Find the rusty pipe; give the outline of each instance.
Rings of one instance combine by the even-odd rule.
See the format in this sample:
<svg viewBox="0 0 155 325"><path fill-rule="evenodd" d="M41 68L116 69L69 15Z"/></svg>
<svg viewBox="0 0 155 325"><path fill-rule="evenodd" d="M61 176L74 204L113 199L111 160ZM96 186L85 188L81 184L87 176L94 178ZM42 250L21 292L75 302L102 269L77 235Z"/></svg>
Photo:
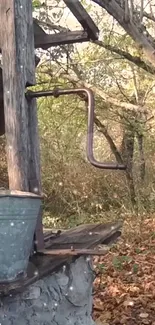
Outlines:
<svg viewBox="0 0 155 325"><path fill-rule="evenodd" d="M58 97L61 95L67 95L74 94L85 95L88 103L88 113L87 134L87 150L86 148L87 154L87 158L90 163L94 166L101 169L121 170L125 170L126 166L122 164L116 163L110 163L98 162L94 157L93 149L94 129L94 114L95 104L94 95L92 91L92 90L85 88L79 88L75 89L56 89L45 91L39 91L35 92L27 90L26 94L26 98L29 100L35 98L45 97L50 96Z"/></svg>

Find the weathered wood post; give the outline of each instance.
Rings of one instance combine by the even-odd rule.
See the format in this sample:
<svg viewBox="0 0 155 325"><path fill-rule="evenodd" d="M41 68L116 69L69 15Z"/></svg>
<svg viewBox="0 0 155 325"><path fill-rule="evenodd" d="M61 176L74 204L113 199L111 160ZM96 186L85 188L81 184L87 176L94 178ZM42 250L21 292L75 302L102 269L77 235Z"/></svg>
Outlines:
<svg viewBox="0 0 155 325"><path fill-rule="evenodd" d="M25 98L25 90L26 86L35 85L35 66L34 43L33 23L32 12L32 0L1 0L0 5L0 23L1 41L2 53L3 75L4 106L5 118L5 128L7 144L6 147L8 168L9 188L15 190L28 191L36 193L41 193L40 166L39 141L37 117L36 101L34 100L29 104ZM38 236L38 231L43 246L42 229L37 228L36 237Z"/></svg>

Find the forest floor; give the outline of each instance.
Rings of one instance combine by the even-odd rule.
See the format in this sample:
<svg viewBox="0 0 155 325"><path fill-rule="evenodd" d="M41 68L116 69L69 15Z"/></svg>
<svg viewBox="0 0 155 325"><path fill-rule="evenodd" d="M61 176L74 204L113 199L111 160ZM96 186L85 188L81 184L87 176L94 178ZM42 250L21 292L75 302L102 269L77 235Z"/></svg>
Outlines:
<svg viewBox="0 0 155 325"><path fill-rule="evenodd" d="M123 233L121 238L104 257L96 258L94 260L95 267L97 275L94 285L94 301L93 316L97 325L146 325L155 325L155 219L152 218L147 220L139 222L133 221L129 221L125 223Z"/></svg>

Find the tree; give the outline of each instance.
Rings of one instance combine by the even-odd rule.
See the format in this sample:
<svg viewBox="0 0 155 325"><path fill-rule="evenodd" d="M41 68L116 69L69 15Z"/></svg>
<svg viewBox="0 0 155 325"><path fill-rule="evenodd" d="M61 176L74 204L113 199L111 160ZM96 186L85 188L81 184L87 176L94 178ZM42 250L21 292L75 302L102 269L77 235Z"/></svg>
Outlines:
<svg viewBox="0 0 155 325"><path fill-rule="evenodd" d="M50 51L50 58L56 62L57 69L53 71L53 65L46 64L44 72L53 79L54 74L57 76L57 83L63 80L64 87L73 86L83 86L91 88L94 92L96 96L96 113L95 122L97 131L103 134L116 160L127 164L126 177L128 184L131 201L133 206L137 207L137 191L142 187L145 176L145 154L144 156L146 134L150 125L152 105L152 98L153 76L155 69L151 61L149 63L147 57L141 46L137 45L133 48L135 39L126 34L116 21L110 24L105 19L109 20L109 17L101 5L103 1L100 1L100 10L99 14L93 7L87 8L93 11L96 20L98 20L101 33L100 40L84 46L84 50L78 45L71 47L63 47ZM136 16L136 12L142 12L142 6L137 6L134 6L133 14L136 26L144 26L144 18ZM118 132L119 136L117 138L110 129L112 120L121 126ZM48 28L53 29L53 22L48 15ZM61 19L57 26L58 30L67 28L65 24L61 25ZM147 20L147 26L150 31L153 21L149 25ZM139 176L138 185L137 187L137 172ZM125 8L121 3L121 7L125 13ZM135 173L135 166L138 166ZM111 155L106 157L110 159ZM101 153L103 148L100 148ZM111 1L106 4L114 2Z"/></svg>
<svg viewBox="0 0 155 325"><path fill-rule="evenodd" d="M141 64L147 65L149 71L151 67L154 72L155 62L155 41L154 37L150 33L150 28L148 28L150 22L155 22L154 10L154 6L153 1L149 1L147 5L145 0L138 1L134 0L92 0L97 4L107 11L119 24L126 32L136 43L141 50L144 55L144 61L142 60ZM149 12L146 12L144 8L149 7ZM135 58L129 57L135 63ZM128 53L124 53L127 59ZM149 62L148 65L145 60Z"/></svg>

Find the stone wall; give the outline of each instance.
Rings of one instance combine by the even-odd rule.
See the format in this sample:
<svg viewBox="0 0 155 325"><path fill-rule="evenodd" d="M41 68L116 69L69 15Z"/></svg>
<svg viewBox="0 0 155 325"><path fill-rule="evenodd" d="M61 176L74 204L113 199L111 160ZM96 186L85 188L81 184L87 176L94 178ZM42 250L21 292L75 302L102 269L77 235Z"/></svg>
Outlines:
<svg viewBox="0 0 155 325"><path fill-rule="evenodd" d="M73 260L65 265L56 273L54 273L39 281L27 288L23 293L12 296L1 298L0 319L0 325L79 325L94 325L91 315L92 309L92 291L94 276L94 274L91 261L89 257L81 257L73 261Z"/></svg>

